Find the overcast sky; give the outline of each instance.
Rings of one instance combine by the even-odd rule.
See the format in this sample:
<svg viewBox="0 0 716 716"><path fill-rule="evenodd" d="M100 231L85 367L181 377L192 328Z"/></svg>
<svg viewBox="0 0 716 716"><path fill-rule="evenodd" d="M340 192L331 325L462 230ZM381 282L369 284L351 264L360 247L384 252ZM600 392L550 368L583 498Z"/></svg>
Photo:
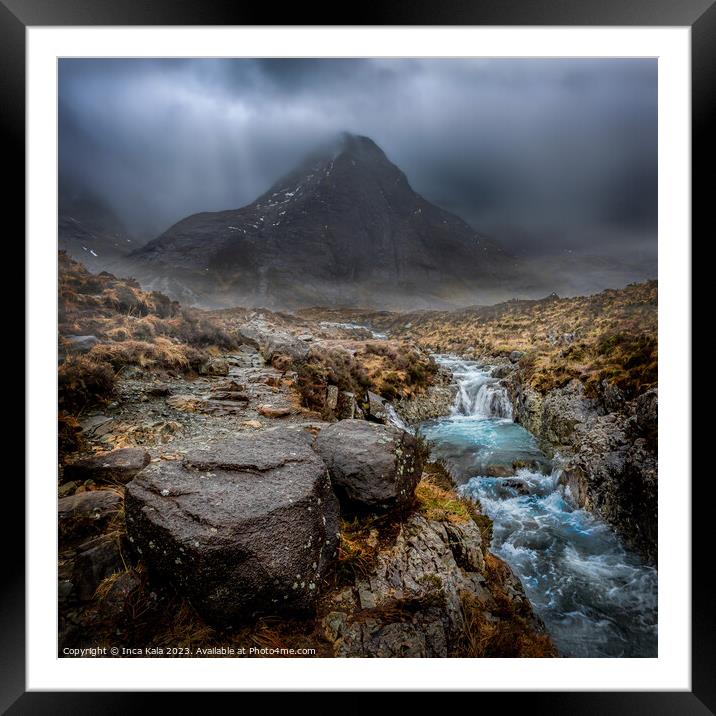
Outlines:
<svg viewBox="0 0 716 716"><path fill-rule="evenodd" d="M237 208L251 202L314 147L344 130L370 136L405 173L414 189L433 202L461 216L478 230L499 239L508 250L520 253L547 253L566 250L613 251L640 249L655 257L657 213L657 60L574 59L552 60L87 60L60 60L59 122L61 191L90 187L113 207L130 231L149 237L157 234L182 217L200 211Z"/></svg>

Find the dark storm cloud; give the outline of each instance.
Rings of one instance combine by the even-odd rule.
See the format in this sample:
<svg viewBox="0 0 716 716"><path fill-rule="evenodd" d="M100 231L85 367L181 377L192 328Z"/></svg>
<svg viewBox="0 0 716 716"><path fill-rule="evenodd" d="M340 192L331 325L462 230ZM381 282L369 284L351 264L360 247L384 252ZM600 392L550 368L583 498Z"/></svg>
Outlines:
<svg viewBox="0 0 716 716"><path fill-rule="evenodd" d="M189 213L238 207L250 202L317 145L345 130L371 136L407 174L414 188L434 202L462 216L478 230L493 235L514 251L539 252L567 249L597 252L615 247L656 250L657 108L657 64L652 60L65 60L60 61L60 165L63 188L89 187L109 202L133 232L152 236Z"/></svg>

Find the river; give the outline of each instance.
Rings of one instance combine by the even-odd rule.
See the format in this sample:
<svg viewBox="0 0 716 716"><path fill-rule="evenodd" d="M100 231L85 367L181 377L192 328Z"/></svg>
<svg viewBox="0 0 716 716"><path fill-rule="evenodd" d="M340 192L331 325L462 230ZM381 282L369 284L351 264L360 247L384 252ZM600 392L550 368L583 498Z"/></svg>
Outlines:
<svg viewBox="0 0 716 716"><path fill-rule="evenodd" d="M419 431L430 442L433 456L444 460L459 485L461 494L479 501L484 512L494 520L493 551L508 562L521 579L526 592L563 656L584 657L657 657L657 572L625 547L613 529L585 510L575 509L559 480L559 465L551 463L540 450L533 435L512 420L512 408L504 388L490 373L490 367L453 357L439 356L438 361L452 371L459 389L451 415L420 424ZM514 462L522 466L510 477Z"/></svg>

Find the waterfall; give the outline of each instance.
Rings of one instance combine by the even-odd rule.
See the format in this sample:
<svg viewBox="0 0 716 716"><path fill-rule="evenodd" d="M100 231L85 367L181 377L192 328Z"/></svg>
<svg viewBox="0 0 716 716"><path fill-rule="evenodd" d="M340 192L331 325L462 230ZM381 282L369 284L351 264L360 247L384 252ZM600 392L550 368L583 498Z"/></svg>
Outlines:
<svg viewBox="0 0 716 716"><path fill-rule="evenodd" d="M463 415L481 417L513 418L512 406L506 390L501 384L482 369L475 367L471 367L466 370L454 373L458 387L458 391L452 411L452 415Z"/></svg>

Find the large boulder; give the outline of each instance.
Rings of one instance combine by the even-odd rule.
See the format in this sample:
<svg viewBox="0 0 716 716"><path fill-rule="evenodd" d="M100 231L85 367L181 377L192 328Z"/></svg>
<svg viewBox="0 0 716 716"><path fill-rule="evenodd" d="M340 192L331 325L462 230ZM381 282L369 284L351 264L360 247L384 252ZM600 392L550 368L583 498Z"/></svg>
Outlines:
<svg viewBox="0 0 716 716"><path fill-rule="evenodd" d="M270 330L266 326L256 325L248 325L242 328L242 335L256 346L265 360L271 362L280 356L286 356L290 361L298 363L305 361L309 354L310 349L309 342L288 333Z"/></svg>
<svg viewBox="0 0 716 716"><path fill-rule="evenodd" d="M219 444L214 449L189 452L182 463L168 462L151 464L127 486L125 504L128 539L150 568L174 583L210 623L224 625L239 622L257 612L306 611L313 607L323 579L336 554L338 535L338 506L325 465L311 449L307 436L288 430L275 430L260 434L239 434L230 442Z"/></svg>
<svg viewBox="0 0 716 716"><path fill-rule="evenodd" d="M455 384L447 383L442 383L430 386L423 392L408 399L402 399L395 402L394 406L395 410L402 420L407 423L416 423L440 417L449 414L454 404L458 390Z"/></svg>
<svg viewBox="0 0 716 716"><path fill-rule="evenodd" d="M328 465L333 485L340 500L349 509L383 510L409 503L422 473L423 459L416 437L391 425L382 425L362 420L342 420L323 429L315 441L314 448Z"/></svg>
<svg viewBox="0 0 716 716"><path fill-rule="evenodd" d="M278 355L284 355L289 357L293 362L298 363L305 361L309 354L310 348L307 342L289 334L277 333L273 334L268 334L262 346L261 351L268 362Z"/></svg>
<svg viewBox="0 0 716 716"><path fill-rule="evenodd" d="M149 464L150 458L149 453L142 448L123 448L112 451L101 453L85 458L80 459L64 467L63 480L68 481L82 482L90 479L97 483L110 484L126 484L141 470Z"/></svg>

